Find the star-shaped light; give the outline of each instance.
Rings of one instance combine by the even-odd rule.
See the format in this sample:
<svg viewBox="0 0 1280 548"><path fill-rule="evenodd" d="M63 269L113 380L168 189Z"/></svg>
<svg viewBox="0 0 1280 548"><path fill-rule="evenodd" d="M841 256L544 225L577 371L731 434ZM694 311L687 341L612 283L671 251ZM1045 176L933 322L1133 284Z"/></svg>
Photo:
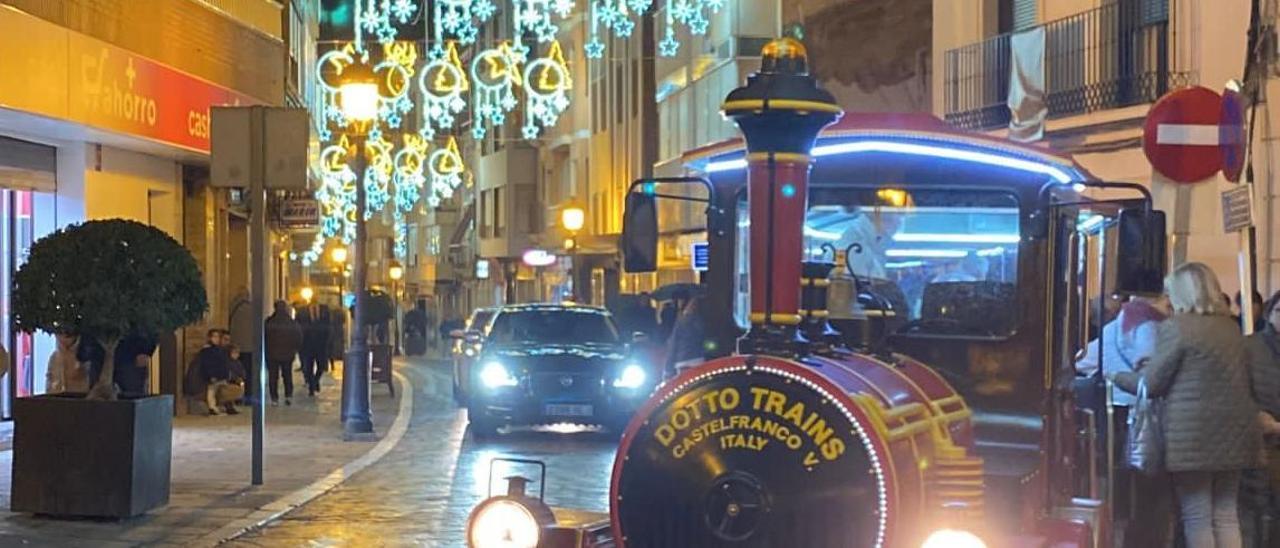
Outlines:
<svg viewBox="0 0 1280 548"><path fill-rule="evenodd" d="M659 55L666 57L673 57L678 53L680 45L678 41L674 38L673 33L669 33L658 45Z"/></svg>
<svg viewBox="0 0 1280 548"><path fill-rule="evenodd" d="M539 133L537 125L525 125L522 130L523 137L528 140L532 140L537 138Z"/></svg>
<svg viewBox="0 0 1280 548"><path fill-rule="evenodd" d="M588 58L598 59L603 57L605 46L602 42L597 39L587 43L584 47L584 52Z"/></svg>

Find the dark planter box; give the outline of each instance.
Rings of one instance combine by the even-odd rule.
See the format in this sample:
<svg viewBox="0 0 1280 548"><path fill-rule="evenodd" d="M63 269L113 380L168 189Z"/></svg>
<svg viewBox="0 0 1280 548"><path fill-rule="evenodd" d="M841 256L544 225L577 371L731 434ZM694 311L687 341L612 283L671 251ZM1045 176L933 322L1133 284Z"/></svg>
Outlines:
<svg viewBox="0 0 1280 548"><path fill-rule="evenodd" d="M136 516L169 503L173 400L171 395L135 397L122 396L118 401L90 401L77 393L20 398L15 401L11 505L11 511L63 516L126 518Z"/></svg>

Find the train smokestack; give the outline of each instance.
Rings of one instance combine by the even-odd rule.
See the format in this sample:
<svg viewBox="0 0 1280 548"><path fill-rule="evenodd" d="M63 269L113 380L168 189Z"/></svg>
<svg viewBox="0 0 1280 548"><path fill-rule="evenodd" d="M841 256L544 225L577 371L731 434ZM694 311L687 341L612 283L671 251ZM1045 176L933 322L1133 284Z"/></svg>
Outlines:
<svg viewBox="0 0 1280 548"><path fill-rule="evenodd" d="M780 38L763 47L760 71L750 76L746 85L729 92L721 111L736 123L746 139L748 170L748 195L750 211L750 250L751 330L744 341L743 352L758 352L766 349L785 353L795 339L796 326L801 323L800 302L804 219L807 207L807 187L811 162L810 151L821 129L837 120L843 113L831 94L820 88L807 69L807 52L800 42L791 38Z"/></svg>

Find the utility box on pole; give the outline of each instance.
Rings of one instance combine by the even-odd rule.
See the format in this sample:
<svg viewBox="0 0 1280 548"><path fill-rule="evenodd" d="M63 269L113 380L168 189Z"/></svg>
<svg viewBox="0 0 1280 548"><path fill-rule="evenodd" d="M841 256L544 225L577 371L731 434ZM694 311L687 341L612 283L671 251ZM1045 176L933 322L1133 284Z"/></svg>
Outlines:
<svg viewBox="0 0 1280 548"><path fill-rule="evenodd" d="M211 114L211 185L220 188L246 188L250 198L251 305L255 318L252 337L257 347L253 353L252 380L254 384L252 420L252 485L263 484L263 471L266 377L265 357L266 277L266 243L269 238L266 226L267 189L288 189L306 190L307 186L309 114L303 109L252 106L248 107L213 107Z"/></svg>

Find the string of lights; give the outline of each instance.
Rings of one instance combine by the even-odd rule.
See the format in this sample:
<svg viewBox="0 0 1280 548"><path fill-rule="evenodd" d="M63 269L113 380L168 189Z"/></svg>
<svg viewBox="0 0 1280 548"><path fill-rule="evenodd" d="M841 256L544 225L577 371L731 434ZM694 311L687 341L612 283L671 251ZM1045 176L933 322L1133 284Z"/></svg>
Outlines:
<svg viewBox="0 0 1280 548"><path fill-rule="evenodd" d="M573 74L556 36L559 22L575 15L575 0L407 0L354 0L354 39L321 55L317 63L321 152L318 171L322 180L315 194L322 211L321 229L301 262L309 265L322 257L327 239L337 238L348 244L354 239L356 214L368 219L391 205L397 257L407 254L407 215L422 202L435 209L470 177L455 137L461 115L469 111L471 137L482 140L518 113L521 138L532 141L556 124L569 105ZM587 0L583 9L589 21L589 35L583 51L588 58L606 63L605 32L623 40L633 35L638 19L659 8L664 26L657 54L667 57L678 55L677 27L685 27L691 35L706 34L710 15L723 9L725 0ZM365 144L365 173L356 174L347 162L356 150L338 128L348 125L338 101L343 74L351 69L371 72L378 80L378 108ZM512 35L480 41L481 26L508 17ZM426 42L397 40L397 28L421 23L426 29ZM355 211L356 184L363 184L368 196L365 211Z"/></svg>

